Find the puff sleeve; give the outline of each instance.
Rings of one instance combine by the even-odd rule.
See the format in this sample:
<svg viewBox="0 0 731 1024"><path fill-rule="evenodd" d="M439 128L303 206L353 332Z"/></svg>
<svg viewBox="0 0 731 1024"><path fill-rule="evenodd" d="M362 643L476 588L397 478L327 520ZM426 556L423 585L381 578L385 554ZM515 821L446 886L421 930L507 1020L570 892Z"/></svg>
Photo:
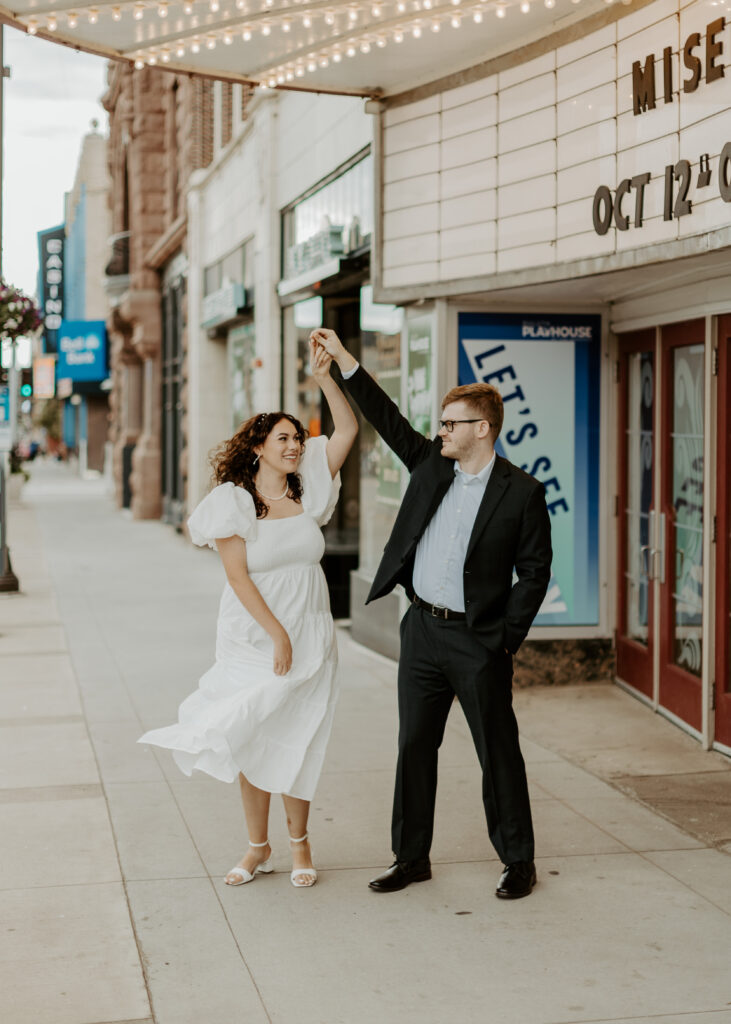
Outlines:
<svg viewBox="0 0 731 1024"><path fill-rule="evenodd" d="M302 502L304 510L316 520L319 526L323 526L330 520L339 496L341 481L339 472L332 479L327 460L326 448L328 439L325 435L308 438L305 444L305 449L298 470L303 486Z"/></svg>
<svg viewBox="0 0 731 1024"><path fill-rule="evenodd" d="M253 499L247 490L229 481L215 487L198 505L188 519L187 523L191 539L198 546L208 546L215 550L215 539L237 536L248 541L255 539L257 528L256 514Z"/></svg>

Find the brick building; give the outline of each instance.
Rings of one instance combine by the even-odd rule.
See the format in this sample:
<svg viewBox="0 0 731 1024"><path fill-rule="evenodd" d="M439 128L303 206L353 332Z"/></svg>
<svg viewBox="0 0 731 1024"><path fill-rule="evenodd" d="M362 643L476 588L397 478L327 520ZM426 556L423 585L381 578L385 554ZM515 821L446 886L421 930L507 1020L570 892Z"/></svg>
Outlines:
<svg viewBox="0 0 731 1024"><path fill-rule="evenodd" d="M188 271L186 189L191 172L210 163L213 144L213 87L209 81L168 74L151 68L133 74L124 64L110 64L104 104L110 119L108 157L111 180L111 237L105 278L111 309L108 322L112 382L109 441L112 452L114 484L118 505L131 508L134 518L162 518L177 526L183 518L186 481L186 284Z"/></svg>

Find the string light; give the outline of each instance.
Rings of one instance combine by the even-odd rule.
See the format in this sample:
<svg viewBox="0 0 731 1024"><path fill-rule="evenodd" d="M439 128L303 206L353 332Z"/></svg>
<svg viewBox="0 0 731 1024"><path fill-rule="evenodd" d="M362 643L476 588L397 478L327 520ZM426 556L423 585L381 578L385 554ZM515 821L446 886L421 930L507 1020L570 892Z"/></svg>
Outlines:
<svg viewBox="0 0 731 1024"><path fill-rule="evenodd" d="M544 4L547 9L551 9L555 7L555 4L556 0L544 0Z"/></svg>
<svg viewBox="0 0 731 1024"><path fill-rule="evenodd" d="M145 61L139 58L134 61L134 66L136 70L142 70L145 66Z"/></svg>
<svg viewBox="0 0 731 1024"><path fill-rule="evenodd" d="M382 14L382 7L380 3L374 3L371 8L371 12L374 17L380 17Z"/></svg>
<svg viewBox="0 0 731 1024"><path fill-rule="evenodd" d="M97 8L90 8L88 12L88 20L90 24L97 24L99 15L99 12Z"/></svg>
<svg viewBox="0 0 731 1024"><path fill-rule="evenodd" d="M329 65L329 59L326 54L322 54L318 59L318 63L321 68L327 68Z"/></svg>
<svg viewBox="0 0 731 1024"><path fill-rule="evenodd" d="M267 36L271 35L271 25L267 23L263 23L261 27L261 31L262 35Z"/></svg>
<svg viewBox="0 0 731 1024"><path fill-rule="evenodd" d="M528 14L530 10L530 4L529 0L524 0L520 5L520 9L523 14Z"/></svg>
<svg viewBox="0 0 731 1024"><path fill-rule="evenodd" d="M506 15L506 5L503 3L499 3L496 5L495 12L497 17L503 19Z"/></svg>
<svg viewBox="0 0 731 1024"><path fill-rule="evenodd" d="M401 43L404 37L403 33L400 29L396 29L393 34L393 38L395 43Z"/></svg>
<svg viewBox="0 0 731 1024"><path fill-rule="evenodd" d="M223 35L223 41L225 45L231 45L233 42L233 36L230 30L226 30Z"/></svg>
<svg viewBox="0 0 731 1024"><path fill-rule="evenodd" d="M368 40L364 40L360 45L360 51L365 54L367 54L370 52L371 48L370 42Z"/></svg>
<svg viewBox="0 0 731 1024"><path fill-rule="evenodd" d="M456 29L461 26L461 16L457 14L452 16L451 21L451 26Z"/></svg>
<svg viewBox="0 0 731 1024"><path fill-rule="evenodd" d="M198 54L200 51L200 41L196 36L191 42L191 52L194 54Z"/></svg>
<svg viewBox="0 0 731 1024"><path fill-rule="evenodd" d="M163 19L168 17L168 5L167 0L161 0L158 6L158 16Z"/></svg>
<svg viewBox="0 0 731 1024"><path fill-rule="evenodd" d="M71 11L67 13L67 18L68 24L70 28L76 28L78 24L78 15L76 11Z"/></svg>
<svg viewBox="0 0 731 1024"><path fill-rule="evenodd" d="M356 54L356 50L355 45L349 44L346 49L346 55L350 58L354 58Z"/></svg>
<svg viewBox="0 0 731 1024"><path fill-rule="evenodd" d="M310 28L312 24L311 14L307 13L303 16L302 21L303 27Z"/></svg>
<svg viewBox="0 0 731 1024"><path fill-rule="evenodd" d="M376 38L376 45L380 48L384 48L387 44L387 39L381 35Z"/></svg>
<svg viewBox="0 0 731 1024"><path fill-rule="evenodd" d="M49 31L56 31L58 23L55 15L48 15L46 22L46 26Z"/></svg>
<svg viewBox="0 0 731 1024"><path fill-rule="evenodd" d="M422 34L422 30L421 25L417 22L412 28L412 36L415 38L420 38Z"/></svg>
<svg viewBox="0 0 731 1024"><path fill-rule="evenodd" d="M251 41L252 36L252 31L250 27L246 26L242 32L242 37L245 42Z"/></svg>
<svg viewBox="0 0 731 1024"><path fill-rule="evenodd" d="M431 30L433 33L437 33L441 31L441 23L439 19L434 19L431 23Z"/></svg>
<svg viewBox="0 0 731 1024"><path fill-rule="evenodd" d="M342 60L342 52L337 48L332 51L332 59L334 63L340 63Z"/></svg>
<svg viewBox="0 0 731 1024"><path fill-rule="evenodd" d="M335 13L331 10L326 10L324 17L324 20L327 25L332 26L335 21Z"/></svg>
<svg viewBox="0 0 731 1024"><path fill-rule="evenodd" d="M180 58L185 55L185 47L184 43L180 42L176 45L176 56Z"/></svg>
<svg viewBox="0 0 731 1024"><path fill-rule="evenodd" d="M30 18L27 24L27 28L28 34L33 35L37 34L38 26L38 21L34 18Z"/></svg>
<svg viewBox="0 0 731 1024"><path fill-rule="evenodd" d="M483 20L483 15L482 10L478 9L473 12L473 22L480 24Z"/></svg>
<svg viewBox="0 0 731 1024"><path fill-rule="evenodd" d="M213 13L217 13L220 9L220 4L219 0L210 0L210 11Z"/></svg>
<svg viewBox="0 0 731 1024"><path fill-rule="evenodd" d="M211 50L215 49L217 40L213 34L208 34L206 38L206 48Z"/></svg>
<svg viewBox="0 0 731 1024"><path fill-rule="evenodd" d="M187 2L183 4L183 8L185 15L189 15L193 13L193 4L191 0L187 0Z"/></svg>
<svg viewBox="0 0 731 1024"><path fill-rule="evenodd" d="M164 63L168 63L170 60L170 50L167 48L163 48L161 52L161 59Z"/></svg>
<svg viewBox="0 0 731 1024"><path fill-rule="evenodd" d="M291 28L291 23L289 19L284 19L281 24L282 31L286 33L290 32Z"/></svg>
<svg viewBox="0 0 731 1024"><path fill-rule="evenodd" d="M143 19L144 14L144 5L140 3L136 3L133 9L133 18L138 21Z"/></svg>
<svg viewBox="0 0 731 1024"><path fill-rule="evenodd" d="M122 12L120 7L116 6L112 8L112 18L115 22L119 22L122 17Z"/></svg>

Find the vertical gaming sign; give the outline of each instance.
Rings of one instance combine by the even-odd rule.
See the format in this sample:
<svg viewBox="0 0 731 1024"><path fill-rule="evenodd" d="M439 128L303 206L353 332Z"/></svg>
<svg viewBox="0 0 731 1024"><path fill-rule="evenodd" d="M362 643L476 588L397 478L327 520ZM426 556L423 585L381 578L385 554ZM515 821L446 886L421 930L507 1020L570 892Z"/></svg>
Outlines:
<svg viewBox="0 0 731 1024"><path fill-rule="evenodd" d="M57 352L57 333L64 315L64 264L65 226L60 226L38 233L39 257L39 291L40 303L44 316L44 352L49 353Z"/></svg>
<svg viewBox="0 0 731 1024"><path fill-rule="evenodd" d="M600 317L576 315L468 314L459 315L459 384L481 381L493 384L502 393L505 409L505 423L496 447L499 453L544 483L552 531L553 555L552 576L547 596L534 623L539 626L596 625L599 620L598 527L599 490Z"/></svg>

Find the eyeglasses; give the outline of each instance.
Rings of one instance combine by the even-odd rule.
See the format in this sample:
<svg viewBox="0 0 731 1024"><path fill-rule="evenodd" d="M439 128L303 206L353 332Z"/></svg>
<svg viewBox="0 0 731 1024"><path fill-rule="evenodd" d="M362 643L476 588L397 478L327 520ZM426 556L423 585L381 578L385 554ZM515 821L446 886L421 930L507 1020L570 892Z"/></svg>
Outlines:
<svg viewBox="0 0 731 1024"><path fill-rule="evenodd" d="M455 424L462 423L468 423L483 422L482 418L477 419L472 419L450 420L439 421L440 429L444 429L447 433L452 434Z"/></svg>

